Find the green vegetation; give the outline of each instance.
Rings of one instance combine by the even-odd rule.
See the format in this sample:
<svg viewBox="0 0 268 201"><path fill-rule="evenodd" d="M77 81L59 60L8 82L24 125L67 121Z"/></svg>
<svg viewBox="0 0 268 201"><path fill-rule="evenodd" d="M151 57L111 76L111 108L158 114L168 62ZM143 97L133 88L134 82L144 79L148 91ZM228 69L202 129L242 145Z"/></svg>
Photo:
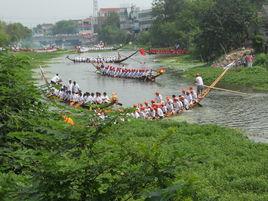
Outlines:
<svg viewBox="0 0 268 201"><path fill-rule="evenodd" d="M257 14L264 0L257 1L247 0L190 0L154 0L153 7L153 12L155 20L149 32L141 33L138 39L146 44L158 47L173 47L177 42L184 48L192 50L199 59L200 55L205 60L212 60L225 53L231 50L239 48L245 45L247 40L248 41L252 40L258 51L262 45L262 38L259 32L260 25L260 21Z"/></svg>
<svg viewBox="0 0 268 201"><path fill-rule="evenodd" d="M204 66L204 63L203 63L198 60L194 59L192 55L183 55L181 56L166 56L160 57L158 58L161 64L168 68L182 70L186 70L190 68Z"/></svg>
<svg viewBox="0 0 268 201"><path fill-rule="evenodd" d="M218 86L221 86L227 88L236 89L234 88L241 89L247 91L268 91L268 73L267 69L261 67L247 68L241 67L243 68L232 69L227 72L227 73L219 83ZM197 67L190 69L185 72L185 76L190 79L194 80L196 73L200 73L204 79L204 82L208 85L212 83L223 71L223 69L221 68L203 67Z"/></svg>
<svg viewBox="0 0 268 201"><path fill-rule="evenodd" d="M257 54L254 62L254 66L260 66L267 69L268 71L268 55L264 53L260 53L262 54Z"/></svg>
<svg viewBox="0 0 268 201"><path fill-rule="evenodd" d="M244 67L231 69L223 78L217 85L226 88L235 89L239 89L245 91L251 91L268 92L268 58L267 54L257 54L256 57L253 68L246 68ZM193 82L195 78L196 73L202 74L204 81L207 85L211 84L221 73L224 70L221 68L214 68L210 67L206 64L194 59L193 55L184 55L180 56L169 56L159 57L160 63L164 65L167 68L178 70L183 70L183 76L189 80Z"/></svg>
<svg viewBox="0 0 268 201"><path fill-rule="evenodd" d="M53 26L52 31L52 32L54 35L59 34L73 34L78 33L78 24L72 20L61 20L63 21L59 21Z"/></svg>
<svg viewBox="0 0 268 201"><path fill-rule="evenodd" d="M120 29L120 22L119 15L115 13L111 13L109 17L105 20L101 26L98 31L98 38L99 40L109 44L123 44L127 42L128 36L127 32Z"/></svg>
<svg viewBox="0 0 268 201"><path fill-rule="evenodd" d="M203 126L165 121L150 121L126 120L125 113L112 113L108 119L101 121L94 113L83 110L73 110L55 103L49 103L42 99L40 93L31 80L31 68L43 61L56 55L53 54L11 54L1 53L0 58L0 147L0 196L3 201L27 200L32 201L47 201L124 200L182 200L187 201L202 200L225 201L233 200L240 201L245 200L260 201L268 199L268 146L251 142L238 131L211 125ZM72 127L63 122L62 114L73 118L77 125Z"/></svg>
<svg viewBox="0 0 268 201"><path fill-rule="evenodd" d="M24 39L31 37L32 33L30 29L26 27L19 23L15 23L7 24L4 22L0 21L0 47L2 46L6 46L11 43L18 42Z"/></svg>

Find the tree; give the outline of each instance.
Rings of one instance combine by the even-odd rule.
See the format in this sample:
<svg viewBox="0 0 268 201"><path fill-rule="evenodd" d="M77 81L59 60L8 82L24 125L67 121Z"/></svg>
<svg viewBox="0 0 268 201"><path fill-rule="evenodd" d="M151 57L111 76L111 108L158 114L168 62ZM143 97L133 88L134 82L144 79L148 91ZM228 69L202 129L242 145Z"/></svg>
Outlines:
<svg viewBox="0 0 268 201"><path fill-rule="evenodd" d="M196 42L197 51L206 59L209 60L213 59L221 54L240 47L243 46L244 42L249 39L249 29L256 21L257 17L257 13L253 6L249 0L216 0L215 4L206 12L200 17L199 26L200 24L200 33L196 38L195 42Z"/></svg>
<svg viewBox="0 0 268 201"><path fill-rule="evenodd" d="M24 26L20 23L11 23L13 24L8 24L6 27L6 32L10 37L10 41L13 42L17 42L21 40L25 39L31 36L32 33L30 29Z"/></svg>
<svg viewBox="0 0 268 201"><path fill-rule="evenodd" d="M150 31L150 45L163 47L168 46L173 46L176 42L180 43L182 47L194 50L194 52L206 59L212 59L223 53L242 46L248 41L254 39L255 36L259 34L259 22L257 19L257 12L265 0L252 1L252 0L241 1L243 0L190 0L154 0L153 5L153 13L155 20Z"/></svg>
<svg viewBox="0 0 268 201"><path fill-rule="evenodd" d="M73 34L78 33L78 24L75 22L71 20L63 20L58 22L57 22L52 29L52 32L54 35L59 34Z"/></svg>
<svg viewBox="0 0 268 201"><path fill-rule="evenodd" d="M111 13L109 17L105 20L98 32L98 38L100 41L104 41L107 43L112 44L121 43L125 43L127 39L128 35L126 31L120 29L120 20L119 15L115 13Z"/></svg>
<svg viewBox="0 0 268 201"><path fill-rule="evenodd" d="M9 37L5 31L5 28L6 24L0 21L0 46L4 46L7 45L8 41L9 41Z"/></svg>

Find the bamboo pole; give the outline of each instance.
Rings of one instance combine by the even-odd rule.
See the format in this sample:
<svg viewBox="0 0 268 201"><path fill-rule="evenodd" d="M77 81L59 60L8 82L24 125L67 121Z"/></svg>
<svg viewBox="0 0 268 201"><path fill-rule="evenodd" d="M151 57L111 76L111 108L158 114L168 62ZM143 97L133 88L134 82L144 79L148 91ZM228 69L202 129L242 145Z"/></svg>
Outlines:
<svg viewBox="0 0 268 201"><path fill-rule="evenodd" d="M43 68L40 66L40 68L41 74L47 85L49 86L49 83L47 79L44 74Z"/></svg>
<svg viewBox="0 0 268 201"><path fill-rule="evenodd" d="M208 85L204 85L205 87L214 89L224 91L238 94L243 95L247 95L249 94L245 93L237 91L230 90L222 88L207 86Z"/></svg>
<svg viewBox="0 0 268 201"><path fill-rule="evenodd" d="M210 86L210 87L205 90L201 96L201 97L199 102L207 96L212 89L213 86L214 88L216 84L220 81L230 68L226 68L223 72Z"/></svg>

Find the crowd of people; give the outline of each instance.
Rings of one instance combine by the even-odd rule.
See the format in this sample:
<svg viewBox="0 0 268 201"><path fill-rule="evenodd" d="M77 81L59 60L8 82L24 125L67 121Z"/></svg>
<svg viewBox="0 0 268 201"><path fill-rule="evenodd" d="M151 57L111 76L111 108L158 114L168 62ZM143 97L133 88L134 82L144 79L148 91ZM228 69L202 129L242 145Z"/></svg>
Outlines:
<svg viewBox="0 0 268 201"><path fill-rule="evenodd" d="M95 58L93 57L87 57L89 58L83 57L75 57L73 60L73 61L79 63L77 62L86 63L112 63L118 60L118 57L114 56L106 57L100 57L100 56Z"/></svg>
<svg viewBox="0 0 268 201"><path fill-rule="evenodd" d="M61 87L60 89L56 89L58 88L53 86L55 86L55 84L59 84L63 82L57 73L51 80L52 87L48 94L49 97L56 97L62 101L71 105L72 106L85 106L93 104L103 104L107 103L116 102L118 98L117 98L116 94L113 93L111 98L110 99L106 92L102 93L98 92L94 93L90 93L88 92L82 93L82 92L79 85L75 81L69 80L68 84L66 85L60 85Z"/></svg>
<svg viewBox="0 0 268 201"><path fill-rule="evenodd" d="M166 97L165 101L159 92L155 92L155 99L154 99L149 102L144 102L144 104L139 104L132 106L135 110L132 114L133 117L139 119L139 118L144 119L160 119L182 113L184 110L188 110L199 101L198 95L197 94L195 90L191 87L190 86L189 90L182 90L181 94L177 96L175 95L170 96L172 97Z"/></svg>
<svg viewBox="0 0 268 201"><path fill-rule="evenodd" d="M255 58L253 54L254 50L250 48L244 49L246 48L241 48L243 49L235 50L227 55L223 56L216 61L212 64L212 67L252 67Z"/></svg>
<svg viewBox="0 0 268 201"><path fill-rule="evenodd" d="M151 68L150 70L146 69L128 69L120 67L114 67L110 65L106 66L105 67L102 63L101 65L97 67L97 68L102 75L111 76L109 77L126 78L130 78L137 79L141 78L152 77L153 75L153 71Z"/></svg>
<svg viewBox="0 0 268 201"><path fill-rule="evenodd" d="M195 84L197 88L196 92L191 86L188 90L182 90L181 94L177 96L175 95L170 96L172 97L166 97L165 101L159 92L155 92L155 99L154 99L149 102L144 102L144 104L142 104L134 105L135 112L131 114L134 118L151 119L160 119L178 114L179 114L185 110L188 110L195 105L199 103L199 102L203 97L202 98L204 88L204 84L203 79L199 73L196 74Z"/></svg>

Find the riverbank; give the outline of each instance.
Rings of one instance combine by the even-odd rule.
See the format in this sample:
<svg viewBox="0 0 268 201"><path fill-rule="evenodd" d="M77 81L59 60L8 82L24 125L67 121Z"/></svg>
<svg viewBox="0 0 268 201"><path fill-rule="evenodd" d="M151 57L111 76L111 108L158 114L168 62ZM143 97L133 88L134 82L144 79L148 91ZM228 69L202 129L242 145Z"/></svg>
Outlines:
<svg viewBox="0 0 268 201"><path fill-rule="evenodd" d="M30 61L29 63L31 68L38 68L40 64L41 65L44 65L48 63L51 59L59 57L66 54L73 54L76 52L72 50L60 50L60 51L44 53L26 52L10 52L10 54L15 56L21 59L25 59Z"/></svg>
<svg viewBox="0 0 268 201"><path fill-rule="evenodd" d="M164 66L170 69L176 70L185 71L192 68L197 67L201 67L205 66L205 63L202 62L193 58L192 57L191 55L187 55L175 56L161 55L163 56L157 56L157 60Z"/></svg>
<svg viewBox="0 0 268 201"><path fill-rule="evenodd" d="M0 55L0 74L1 110L0 126L2 153L0 172L0 194L2 199L7 201L20 200L64 200L79 200L86 198L102 200L117 200L121 199L138 200L152 199L152 197L163 198L167 195L174 200L196 199L205 200L264 200L268 199L267 165L268 145L254 143L247 139L244 134L231 129L210 125L201 125L161 121L146 121L129 119L124 112L112 114L110 118L102 121L92 112L81 110L75 111L64 107L58 108L57 104L53 104L53 110L50 103L43 100L39 91L30 79L31 69L54 55L18 55ZM62 115L66 115L74 120L76 126L71 126L63 122Z"/></svg>
<svg viewBox="0 0 268 201"><path fill-rule="evenodd" d="M234 68L228 71L228 72L219 83L218 86L229 89L238 89L245 92L268 92L268 71L266 67L260 66L255 66L252 68L247 68L243 67L239 68ZM224 70L221 68L213 68L208 66L201 62L192 59L190 55L185 56L167 57L161 57L160 60L161 63L166 64L167 67L173 69L182 70L183 77L189 80L194 81L196 73L200 73L203 78L205 83L208 85L214 81L221 73Z"/></svg>

